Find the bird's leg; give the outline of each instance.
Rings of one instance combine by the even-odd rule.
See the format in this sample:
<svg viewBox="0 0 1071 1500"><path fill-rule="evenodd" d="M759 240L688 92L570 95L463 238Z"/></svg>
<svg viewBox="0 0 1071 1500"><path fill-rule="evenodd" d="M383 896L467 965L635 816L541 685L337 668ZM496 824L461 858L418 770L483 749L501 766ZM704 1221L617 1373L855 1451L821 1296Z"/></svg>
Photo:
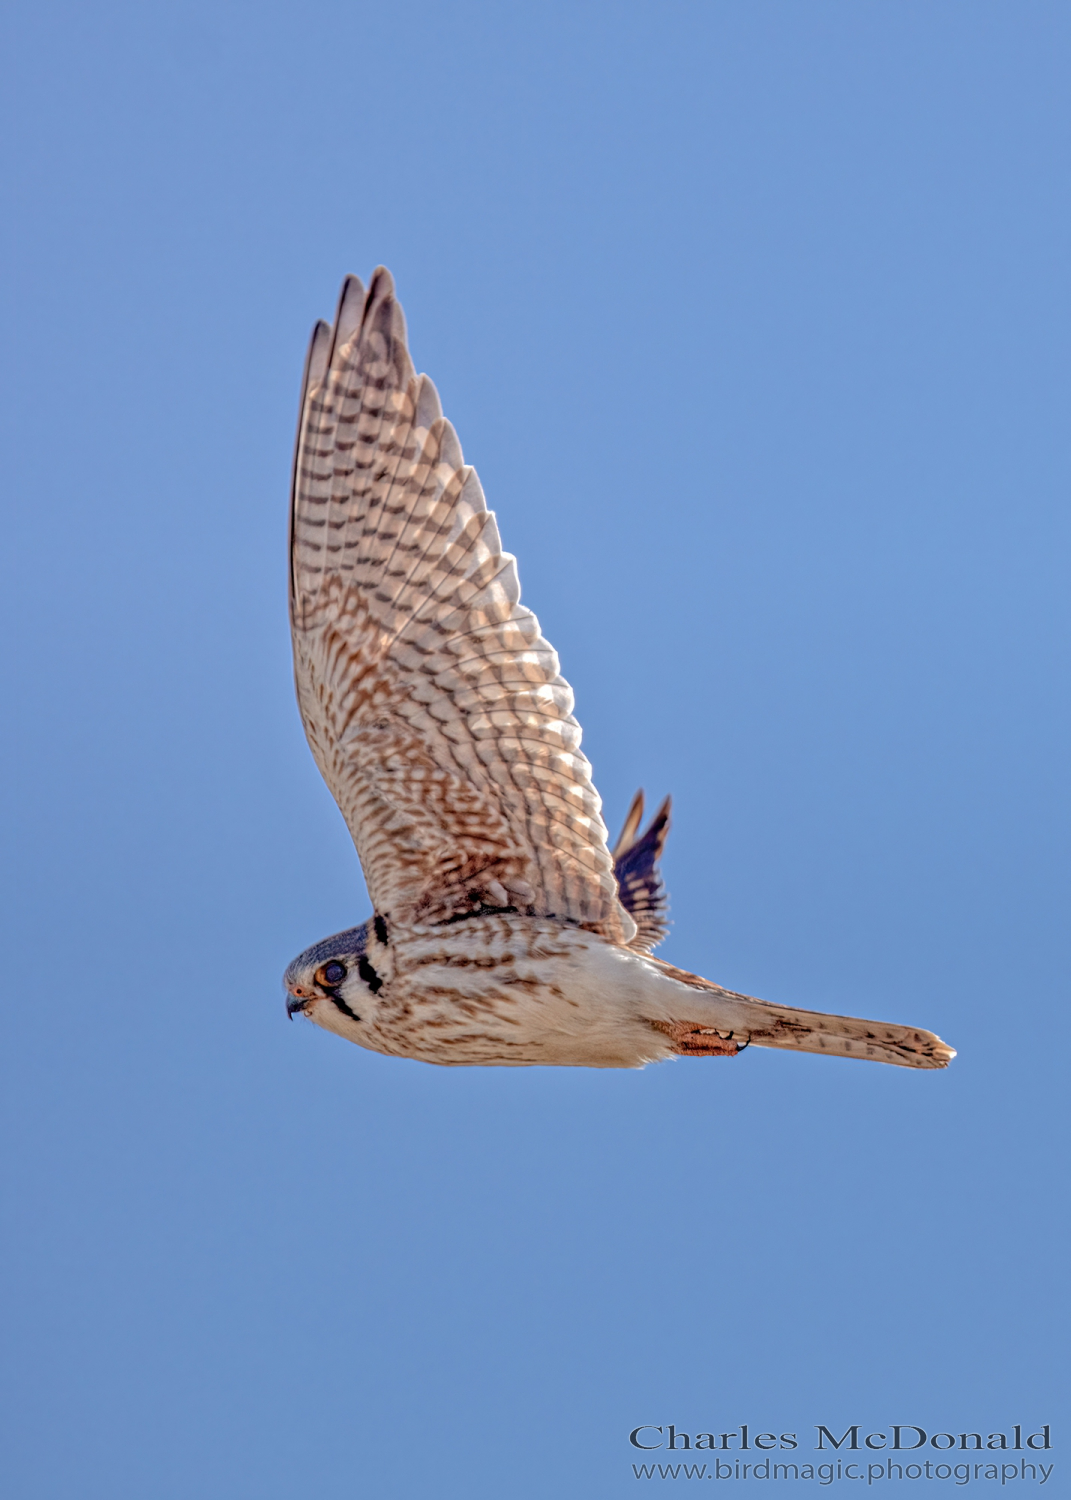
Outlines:
<svg viewBox="0 0 1071 1500"><path fill-rule="evenodd" d="M651 1021L652 1026L670 1038L678 1055L687 1056L736 1056L742 1047L731 1035L725 1036L713 1029L694 1022L681 1021L677 1022Z"/></svg>

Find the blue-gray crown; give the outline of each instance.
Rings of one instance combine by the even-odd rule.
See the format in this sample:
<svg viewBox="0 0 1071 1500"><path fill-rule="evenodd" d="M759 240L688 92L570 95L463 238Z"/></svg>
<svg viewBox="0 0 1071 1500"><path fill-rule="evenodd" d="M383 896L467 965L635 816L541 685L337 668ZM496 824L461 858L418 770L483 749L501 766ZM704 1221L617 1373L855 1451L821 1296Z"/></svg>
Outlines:
<svg viewBox="0 0 1071 1500"><path fill-rule="evenodd" d="M346 930L325 939L312 946L296 957L286 968L284 982L288 990L298 979L299 975L310 967L318 968L329 960L360 956L365 953L371 921L357 927Z"/></svg>

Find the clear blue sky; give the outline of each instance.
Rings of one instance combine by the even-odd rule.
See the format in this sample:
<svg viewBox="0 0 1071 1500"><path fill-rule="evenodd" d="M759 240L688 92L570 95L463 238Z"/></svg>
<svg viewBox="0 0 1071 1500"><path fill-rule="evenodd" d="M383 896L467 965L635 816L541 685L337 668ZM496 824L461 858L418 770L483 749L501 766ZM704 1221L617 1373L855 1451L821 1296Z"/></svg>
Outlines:
<svg viewBox="0 0 1071 1500"><path fill-rule="evenodd" d="M6 988L5 1493L22 1500L613 1499L633 1493L627 1432L640 1422L706 1429L909 1423L946 1431L1058 1421L1068 1222L1059 1176L1067 1090L1070 10L1055 2L487 4L32 3L3 16L5 624ZM418 367L432 373L570 683L611 825L637 786L676 797L667 868L675 924L665 956L741 990L784 1002L926 1025L961 1051L946 1075L763 1052L626 1073L437 1069L365 1053L284 1015L280 972L297 950L369 913L350 839L306 749L292 693L285 599L286 502L298 383L310 324L331 311L343 273L394 270Z"/></svg>

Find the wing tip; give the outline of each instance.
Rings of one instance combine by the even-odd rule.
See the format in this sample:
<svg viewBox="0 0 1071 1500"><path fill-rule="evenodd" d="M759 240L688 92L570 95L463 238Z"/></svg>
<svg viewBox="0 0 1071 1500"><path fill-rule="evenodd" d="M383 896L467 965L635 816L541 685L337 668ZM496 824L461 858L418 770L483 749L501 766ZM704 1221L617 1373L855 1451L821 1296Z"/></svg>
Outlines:
<svg viewBox="0 0 1071 1500"><path fill-rule="evenodd" d="M664 798L657 811L641 835L639 831L643 821L645 802L645 793L640 789L634 796L618 839L610 854L615 862L627 854L638 844L643 843L652 848L654 860L659 859L663 853L671 821L672 796L668 795Z"/></svg>
<svg viewBox="0 0 1071 1500"><path fill-rule="evenodd" d="M408 332L404 312L397 298L393 276L387 268L380 264L372 274L364 301L361 327L363 343L366 331L376 330L384 336L391 351L387 356L395 363L397 380L405 385L415 374L408 348Z"/></svg>
<svg viewBox="0 0 1071 1500"><path fill-rule="evenodd" d="M388 268L381 264L374 269L371 277L368 290L368 299L370 303L378 299L393 299L396 295L396 291L394 279Z"/></svg>
<svg viewBox="0 0 1071 1500"><path fill-rule="evenodd" d="M302 393L302 408L305 405L309 392L321 384L328 368L332 336L332 327L322 319L316 322L311 335L308 349Z"/></svg>
<svg viewBox="0 0 1071 1500"><path fill-rule="evenodd" d="M327 369L332 337L331 327L324 320L318 320L314 325L307 347L300 392L297 430L294 447L290 493L290 515L291 519L290 548L292 558L293 534L293 511L297 489L297 472L309 392L321 384Z"/></svg>
<svg viewBox="0 0 1071 1500"><path fill-rule="evenodd" d="M611 851L611 858L615 861L626 852L635 843L638 830L643 818L645 795L642 788L636 792L631 803L619 836Z"/></svg>
<svg viewBox="0 0 1071 1500"><path fill-rule="evenodd" d="M331 340L327 363L329 367L333 365L337 349L349 342L360 329L366 304L366 290L360 278L351 273L344 278L340 291L331 332Z"/></svg>

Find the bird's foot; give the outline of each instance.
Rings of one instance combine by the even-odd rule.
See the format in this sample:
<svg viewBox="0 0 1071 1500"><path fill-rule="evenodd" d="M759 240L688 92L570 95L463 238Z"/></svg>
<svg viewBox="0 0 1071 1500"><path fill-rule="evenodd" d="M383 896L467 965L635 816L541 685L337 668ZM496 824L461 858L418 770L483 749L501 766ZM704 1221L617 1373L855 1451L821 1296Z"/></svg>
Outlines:
<svg viewBox="0 0 1071 1500"><path fill-rule="evenodd" d="M734 1056L747 1045L747 1039L739 1043L731 1033L723 1034L712 1028L689 1022L674 1022L652 1021L651 1025L670 1038L678 1055L687 1056Z"/></svg>

